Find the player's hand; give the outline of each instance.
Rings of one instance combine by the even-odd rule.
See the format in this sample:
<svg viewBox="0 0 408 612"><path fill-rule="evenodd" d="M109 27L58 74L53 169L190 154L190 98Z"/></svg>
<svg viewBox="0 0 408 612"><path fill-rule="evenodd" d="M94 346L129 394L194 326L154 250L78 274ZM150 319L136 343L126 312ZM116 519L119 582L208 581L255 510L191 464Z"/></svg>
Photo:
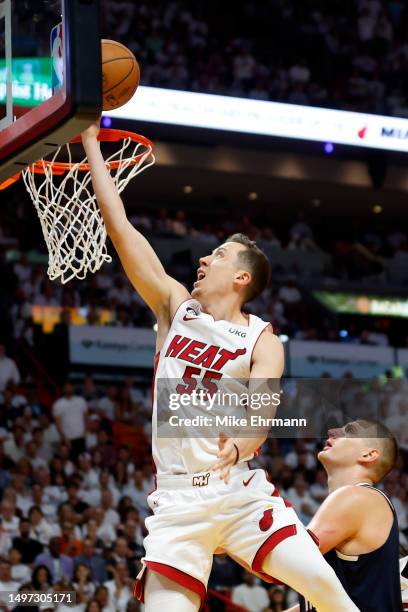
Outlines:
<svg viewBox="0 0 408 612"><path fill-rule="evenodd" d="M96 121L84 131L83 131L81 135L82 141L96 140L98 138L100 131L100 122L101 118L97 118L99 119Z"/></svg>
<svg viewBox="0 0 408 612"><path fill-rule="evenodd" d="M219 449L217 456L217 460L210 470L214 472L220 470L220 479L224 480L225 484L228 484L230 476L230 469L236 464L238 457L237 449L234 443L234 440L229 438L222 432L219 437L218 445Z"/></svg>

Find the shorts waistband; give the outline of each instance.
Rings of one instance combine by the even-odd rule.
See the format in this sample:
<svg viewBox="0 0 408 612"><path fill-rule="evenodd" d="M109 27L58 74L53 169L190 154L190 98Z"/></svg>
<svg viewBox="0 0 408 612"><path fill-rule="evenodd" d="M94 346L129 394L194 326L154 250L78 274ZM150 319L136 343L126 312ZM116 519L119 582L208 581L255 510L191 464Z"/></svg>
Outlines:
<svg viewBox="0 0 408 612"><path fill-rule="evenodd" d="M225 487L226 485L224 481L220 479L220 471L214 472L208 470L203 472L179 475L156 475L157 489L170 489L172 490L188 488L197 488L205 486L218 487ZM242 463L231 468L230 475L230 482L237 476L249 471L250 469L246 463Z"/></svg>

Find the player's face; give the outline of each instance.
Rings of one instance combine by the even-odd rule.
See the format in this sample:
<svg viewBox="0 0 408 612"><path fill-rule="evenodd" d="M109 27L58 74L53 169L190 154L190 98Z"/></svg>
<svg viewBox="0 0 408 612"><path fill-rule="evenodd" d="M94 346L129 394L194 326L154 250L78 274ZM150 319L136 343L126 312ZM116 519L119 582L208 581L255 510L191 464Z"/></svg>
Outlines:
<svg viewBox="0 0 408 612"><path fill-rule="evenodd" d="M216 249L209 255L199 259L200 266L197 272L197 280L194 284L192 296L198 300L212 296L220 296L227 295L234 291L237 282L241 282L242 274L247 276L246 280L250 279L249 273L239 268L238 253L246 248L239 243L227 242Z"/></svg>
<svg viewBox="0 0 408 612"><path fill-rule="evenodd" d="M317 456L323 465L352 466L357 464L362 456L369 446L368 441L376 437L376 433L375 428L367 428L357 421L353 421L340 428L328 430L328 438L323 449Z"/></svg>

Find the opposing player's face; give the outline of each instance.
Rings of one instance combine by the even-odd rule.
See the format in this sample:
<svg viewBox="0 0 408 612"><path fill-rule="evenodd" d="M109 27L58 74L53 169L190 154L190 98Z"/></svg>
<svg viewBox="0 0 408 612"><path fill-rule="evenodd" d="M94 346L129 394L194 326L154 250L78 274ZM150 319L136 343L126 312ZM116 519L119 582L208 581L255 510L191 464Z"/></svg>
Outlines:
<svg viewBox="0 0 408 612"><path fill-rule="evenodd" d="M352 466L357 464L366 451L372 448L371 443L376 436L376 432L375 427L370 428L364 427L357 421L353 421L340 428L328 430L328 438L322 451L319 453L318 458L323 465Z"/></svg>
<svg viewBox="0 0 408 612"><path fill-rule="evenodd" d="M197 299L207 298L212 295L217 296L227 295L234 291L234 287L238 283L247 282L251 279L249 273L239 267L239 263L238 256L239 252L245 250L245 247L239 243L227 242L216 249L209 255L199 259L200 266L197 272L197 279L193 287L192 296Z"/></svg>

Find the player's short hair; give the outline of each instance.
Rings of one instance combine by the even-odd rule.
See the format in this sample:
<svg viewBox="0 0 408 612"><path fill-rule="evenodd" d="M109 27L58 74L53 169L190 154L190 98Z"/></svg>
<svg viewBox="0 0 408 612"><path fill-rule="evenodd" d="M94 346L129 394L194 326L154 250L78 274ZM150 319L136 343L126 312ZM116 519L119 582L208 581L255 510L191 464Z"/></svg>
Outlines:
<svg viewBox="0 0 408 612"><path fill-rule="evenodd" d="M245 295L244 303L251 301L260 295L268 285L271 275L271 266L269 260L264 252L257 246L256 242L252 240L247 236L241 233L236 233L227 238L225 242L232 242L240 244L246 247L245 250L239 252L238 259L241 265L247 269L251 274L252 279L246 290Z"/></svg>
<svg viewBox="0 0 408 612"><path fill-rule="evenodd" d="M359 423L364 427L376 427L376 436L370 436L369 439L372 439L376 444L380 446L380 457L373 467L373 476L376 482L381 481L394 467L397 461L399 453L399 445L396 436L392 433L390 429L380 422L373 419L359 419Z"/></svg>

